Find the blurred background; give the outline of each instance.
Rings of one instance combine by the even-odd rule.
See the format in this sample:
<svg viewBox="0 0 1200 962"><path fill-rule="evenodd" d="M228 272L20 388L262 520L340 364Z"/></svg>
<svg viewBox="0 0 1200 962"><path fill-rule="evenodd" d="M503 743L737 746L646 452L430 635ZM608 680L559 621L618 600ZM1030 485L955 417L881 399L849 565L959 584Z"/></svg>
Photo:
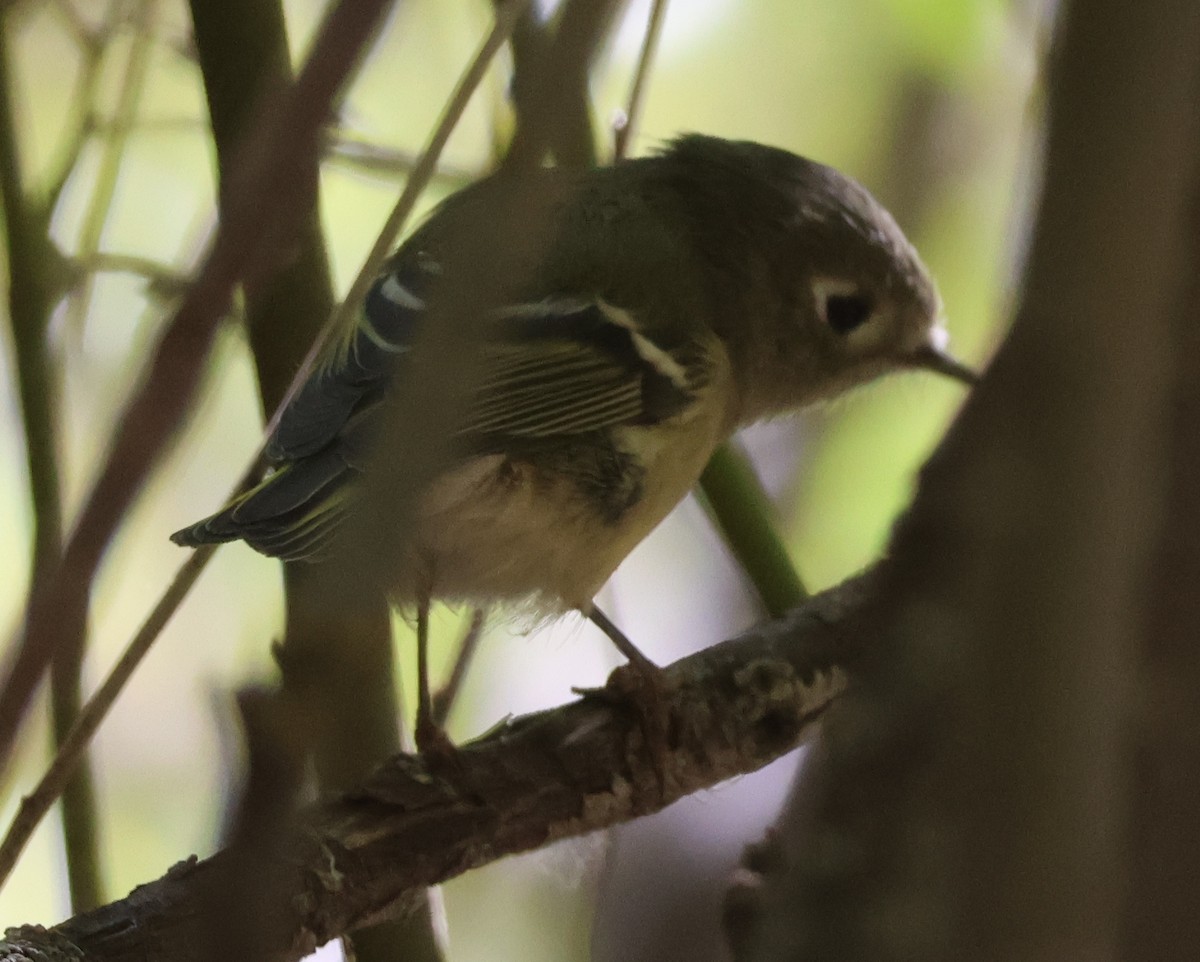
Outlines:
<svg viewBox="0 0 1200 962"><path fill-rule="evenodd" d="M1043 5L1028 0L682 0L670 6L632 153L644 153L681 131L697 131L776 144L839 167L863 182L891 209L939 280L956 353L973 364L985 360L1003 325L1013 262L1020 251L1036 126L1039 57L1045 38ZM100 118L66 181L51 224L57 243L91 279L55 310L50 339L64 371L60 453L67 518L77 508L165 312L163 293L188 275L214 219L215 165L200 74L191 51L187 6L179 0L51 0L15 4L6 20L18 135L28 181L53 177L86 93ZM715 960L725 958L718 925L721 896L744 844L759 838L785 797L799 760L795 756L633 825L476 871L444 888L452 960ZM211 853L236 779L239 743L230 723L230 691L248 681L275 677L269 647L282 630L278 565L239 544L222 549L118 704L94 745L105 893L116 898L190 853ZM922 464L962 398L959 386L913 373L872 386L831 407L755 428L741 439L776 502L779 525L801 575L812 591L835 583L876 558ZM387 22L347 99L322 181L323 222L339 291L348 288L458 76L491 23L485 0L407 0ZM185 556L165 536L220 504L260 440L260 411L245 337L230 323L221 336L199 408L109 553L94 592L84 684L100 679ZM697 503L689 498L625 563L606 591L605 608L649 656L661 664L736 633L763 617L759 604ZM564 702L574 686L600 685L619 658L592 626L567 619L538 629L502 621L489 628L449 727L454 738L472 738L505 717ZM5 324L0 369L0 640L12 637L25 601L32 525L11 340ZM507 60L501 55L456 131L422 209L489 168L511 130ZM0 921L53 923L69 913L60 829L49 817L0 896ZM597 66L592 87L597 124L605 129L624 103L647 23L649 0L632 0ZM5 824L48 760L49 725L42 721L29 729L0 804ZM300 59L326 5L315 0L285 3L294 55ZM436 664L448 662L461 630L461 613L441 610L433 621ZM414 660L411 629L397 622L398 656L406 683ZM108 37L101 49L80 41L98 28Z"/></svg>

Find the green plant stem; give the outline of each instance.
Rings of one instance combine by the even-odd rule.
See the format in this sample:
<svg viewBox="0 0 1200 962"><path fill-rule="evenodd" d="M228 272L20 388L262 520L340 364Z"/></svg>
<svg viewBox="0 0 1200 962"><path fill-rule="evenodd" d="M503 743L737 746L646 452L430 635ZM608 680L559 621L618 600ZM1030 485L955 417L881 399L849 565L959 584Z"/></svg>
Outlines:
<svg viewBox="0 0 1200 962"><path fill-rule="evenodd" d="M733 553L754 586L769 614L777 617L804 602L809 595L798 575L772 521L773 508L752 466L746 456L731 443L725 443L714 455L701 477L700 487L706 506Z"/></svg>

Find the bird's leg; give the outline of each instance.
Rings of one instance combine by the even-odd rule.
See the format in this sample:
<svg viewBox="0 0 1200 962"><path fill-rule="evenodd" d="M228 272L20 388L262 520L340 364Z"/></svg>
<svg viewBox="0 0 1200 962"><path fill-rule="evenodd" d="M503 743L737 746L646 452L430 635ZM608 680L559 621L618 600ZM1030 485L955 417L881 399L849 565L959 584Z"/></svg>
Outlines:
<svg viewBox="0 0 1200 962"><path fill-rule="evenodd" d="M584 611L588 618L603 631L628 661L628 667L637 683L624 691L636 707L640 716L643 731L653 762L660 789L665 788L665 774L669 760L668 717L666 698L667 683L664 671L640 651L618 627L593 603ZM591 694L611 691L607 688Z"/></svg>
<svg viewBox="0 0 1200 962"><path fill-rule="evenodd" d="M433 758L445 758L454 754L455 747L434 717L429 681L428 646L430 595L422 592L417 601L417 651L418 697L417 716L414 734L417 747L421 755Z"/></svg>
<svg viewBox="0 0 1200 962"><path fill-rule="evenodd" d="M586 611L587 616L613 643L630 664L648 683L661 685L662 669L641 652L615 624L593 603Z"/></svg>

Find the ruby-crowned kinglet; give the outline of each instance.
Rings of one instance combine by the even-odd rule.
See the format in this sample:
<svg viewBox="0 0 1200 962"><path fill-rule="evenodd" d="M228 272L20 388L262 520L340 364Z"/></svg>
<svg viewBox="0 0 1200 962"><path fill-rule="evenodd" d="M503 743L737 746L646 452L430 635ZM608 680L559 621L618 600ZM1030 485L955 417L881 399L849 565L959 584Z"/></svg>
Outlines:
<svg viewBox="0 0 1200 962"><path fill-rule="evenodd" d="M418 586L429 584L435 597L473 603L530 602L550 612L577 609L594 616L592 598L623 559L689 491L717 446L742 425L825 399L891 371L923 367L971 383L974 375L947 354L936 288L914 250L891 217L859 184L831 169L776 148L693 135L676 140L661 154L588 171L540 170L539 191L554 199L553 238L519 303L495 312L482 328L488 367L457 438L461 456L432 485L418 514L409 561L386 579L398 603L418 602ZM177 544L192 545L241 539L265 554L296 560L318 554L353 503L360 469L351 461L390 382L404 376L407 350L444 256L445 240L493 186L488 179L453 196L400 248L371 289L353 333L316 370L284 412L266 450L276 469L263 482L216 514L173 535Z"/></svg>

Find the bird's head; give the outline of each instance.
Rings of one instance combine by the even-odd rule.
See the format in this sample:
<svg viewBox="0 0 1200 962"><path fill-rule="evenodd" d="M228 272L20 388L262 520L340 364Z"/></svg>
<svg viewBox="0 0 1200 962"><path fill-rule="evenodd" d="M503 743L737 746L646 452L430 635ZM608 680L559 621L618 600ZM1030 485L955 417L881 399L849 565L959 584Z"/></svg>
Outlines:
<svg viewBox="0 0 1200 962"><path fill-rule="evenodd" d="M801 160L803 173L794 195L795 217L787 227L797 254L792 300L797 335L820 361L817 376L821 393L833 394L887 373L907 369L926 369L973 385L978 377L948 352L949 335L942 316L942 304L935 282L892 216L860 184L828 167Z"/></svg>
<svg viewBox="0 0 1200 962"><path fill-rule="evenodd" d="M725 206L720 220L729 225L723 255L741 262L739 284L749 300L729 337L747 396L748 418L829 398L889 372L924 368L972 385L977 376L948 352L948 334L942 320L941 303L934 281L892 216L857 182L831 168L778 149L750 143L691 136L675 143L674 150L697 165L715 164L720 170L719 180L737 185L715 202Z"/></svg>

